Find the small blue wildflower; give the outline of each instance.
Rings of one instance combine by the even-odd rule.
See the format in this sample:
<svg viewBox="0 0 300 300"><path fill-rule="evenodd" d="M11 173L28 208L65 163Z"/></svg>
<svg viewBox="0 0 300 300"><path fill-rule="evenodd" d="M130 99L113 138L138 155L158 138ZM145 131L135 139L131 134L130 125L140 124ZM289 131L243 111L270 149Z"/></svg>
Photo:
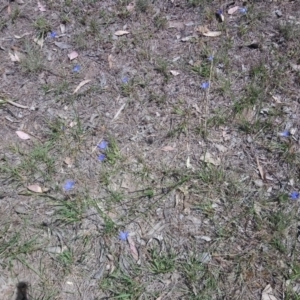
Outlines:
<svg viewBox="0 0 300 300"><path fill-rule="evenodd" d="M290 198L293 200L297 200L299 197L299 192L294 191L294 193L293 191L290 195Z"/></svg>
<svg viewBox="0 0 300 300"><path fill-rule="evenodd" d="M125 77L122 78L122 82L123 84L127 84L129 82L129 78L125 76Z"/></svg>
<svg viewBox="0 0 300 300"><path fill-rule="evenodd" d="M245 14L247 13L247 8L241 8L239 9L240 13Z"/></svg>
<svg viewBox="0 0 300 300"><path fill-rule="evenodd" d="M287 130L284 131L278 134L282 137L289 137L290 136L290 132Z"/></svg>
<svg viewBox="0 0 300 300"><path fill-rule="evenodd" d="M64 190L66 191L70 191L75 185L75 181L73 180L67 180L64 185Z"/></svg>
<svg viewBox="0 0 300 300"><path fill-rule="evenodd" d="M222 15L223 13L222 9L220 9L216 12L218 15Z"/></svg>
<svg viewBox="0 0 300 300"><path fill-rule="evenodd" d="M201 84L201 88L205 90L208 89L209 86L209 82L205 82Z"/></svg>
<svg viewBox="0 0 300 300"><path fill-rule="evenodd" d="M104 140L100 142L101 143L97 145L98 148L102 150L106 150L108 146L108 142Z"/></svg>
<svg viewBox="0 0 300 300"><path fill-rule="evenodd" d="M207 58L209 61L213 61L214 57L215 56L210 55L212 56L210 56Z"/></svg>
<svg viewBox="0 0 300 300"><path fill-rule="evenodd" d="M50 34L51 39L52 38L56 38L57 37L57 33L54 31L53 30Z"/></svg>
<svg viewBox="0 0 300 300"><path fill-rule="evenodd" d="M105 154L101 154L98 156L98 160L102 162L106 159L106 158Z"/></svg>
<svg viewBox="0 0 300 300"><path fill-rule="evenodd" d="M79 72L81 68L79 65L75 65L73 69L73 72Z"/></svg>
<svg viewBox="0 0 300 300"><path fill-rule="evenodd" d="M129 233L125 231L126 232L122 232L122 230L119 234L119 239L123 241L126 241L129 235Z"/></svg>

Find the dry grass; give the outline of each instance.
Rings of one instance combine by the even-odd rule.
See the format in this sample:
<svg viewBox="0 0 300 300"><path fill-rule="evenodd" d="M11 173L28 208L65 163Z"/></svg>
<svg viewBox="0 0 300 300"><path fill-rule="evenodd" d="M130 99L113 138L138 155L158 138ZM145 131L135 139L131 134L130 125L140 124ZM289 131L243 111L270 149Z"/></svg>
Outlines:
<svg viewBox="0 0 300 300"><path fill-rule="evenodd" d="M299 191L299 68L299 53L300 18L296 2L272 3L248 2L246 15L238 12L229 17L224 6L225 22L219 23L215 16L220 1L156 1L138 0L133 11L128 10L129 1L101 1L48 1L45 12L38 11L33 1L20 6L16 1L9 4L11 12L0 22L1 44L0 60L3 79L0 84L0 154L0 299L32 299L261 299L262 292L269 283L276 299L300 299L298 291L300 275L298 213L299 200L292 200L290 194ZM220 37L211 38L195 34L195 27L200 25L223 32ZM23 53L21 63L11 61L8 52ZM17 129L30 134L31 140L20 140L16 134ZM43 188L43 193L35 193L26 188L33 183ZM63 190L66 180L73 180L76 185L69 191ZM33 38L46 36L42 48L34 43ZM80 55L71 62L66 55L75 49ZM104 139L109 147L101 152L96 146ZM71 46L67 50L57 47L53 42L62 42ZM86 79L92 79L75 94L75 88ZM119 232L129 232L128 240L120 241ZM116 37L114 32L125 29L129 34ZM8 104L7 99L29 108L23 108ZM57 38L49 37L49 30L57 32ZM60 33L60 23L66 26L65 34ZM209 88L204 90L200 85L209 81ZM279 136L285 130L289 130L289 137ZM74 65L80 65L80 72L73 72ZM98 156L105 153L105 160L100 163ZM274 13L281 9L282 17Z"/></svg>

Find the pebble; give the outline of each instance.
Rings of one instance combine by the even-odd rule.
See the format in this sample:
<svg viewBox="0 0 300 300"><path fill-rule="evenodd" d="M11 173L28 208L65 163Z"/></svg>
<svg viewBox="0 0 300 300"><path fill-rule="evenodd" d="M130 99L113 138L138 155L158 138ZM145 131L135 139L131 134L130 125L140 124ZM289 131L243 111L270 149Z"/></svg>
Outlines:
<svg viewBox="0 0 300 300"><path fill-rule="evenodd" d="M275 13L278 18L282 17L282 12L280 10L276 10Z"/></svg>
<svg viewBox="0 0 300 300"><path fill-rule="evenodd" d="M259 180L254 180L255 185L258 187L262 187L264 184L262 180L258 179Z"/></svg>

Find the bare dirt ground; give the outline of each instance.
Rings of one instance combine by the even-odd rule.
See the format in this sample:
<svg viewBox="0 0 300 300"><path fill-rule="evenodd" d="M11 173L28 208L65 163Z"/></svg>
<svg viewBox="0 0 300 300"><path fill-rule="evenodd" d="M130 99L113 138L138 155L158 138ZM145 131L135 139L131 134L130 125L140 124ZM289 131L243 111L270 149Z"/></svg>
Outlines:
<svg viewBox="0 0 300 300"><path fill-rule="evenodd" d="M272 299L300 299L299 222L299 152L300 16L299 1L268 1L138 0L134 1L118 0L2 1L0 8L0 298L18 300L70 299L74 300L109 299Z"/></svg>

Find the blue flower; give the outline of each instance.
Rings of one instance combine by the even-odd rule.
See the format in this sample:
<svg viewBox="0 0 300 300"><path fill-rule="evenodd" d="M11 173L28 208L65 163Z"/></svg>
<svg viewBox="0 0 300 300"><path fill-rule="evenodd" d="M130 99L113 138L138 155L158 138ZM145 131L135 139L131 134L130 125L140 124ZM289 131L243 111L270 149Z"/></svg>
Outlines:
<svg viewBox="0 0 300 300"><path fill-rule="evenodd" d="M79 65L75 65L73 69L73 72L79 72L81 68Z"/></svg>
<svg viewBox="0 0 300 300"><path fill-rule="evenodd" d="M106 159L106 158L105 154L101 154L98 156L98 160L102 162Z"/></svg>
<svg viewBox="0 0 300 300"><path fill-rule="evenodd" d="M97 145L98 148L102 150L106 150L108 146L108 142L104 140L100 142L101 143Z"/></svg>
<svg viewBox="0 0 300 300"><path fill-rule="evenodd" d="M239 9L240 13L245 14L247 13L247 8L241 8Z"/></svg>
<svg viewBox="0 0 300 300"><path fill-rule="evenodd" d="M127 84L129 82L129 78L125 76L125 77L122 78L122 82L123 84Z"/></svg>
<svg viewBox="0 0 300 300"><path fill-rule="evenodd" d="M65 191L70 191L75 185L75 181L73 180L67 180L64 185L64 187L63 187Z"/></svg>
<svg viewBox="0 0 300 300"><path fill-rule="evenodd" d="M210 85L209 82L205 82L201 84L201 88L205 90L208 89L209 85Z"/></svg>
<svg viewBox="0 0 300 300"><path fill-rule="evenodd" d="M210 56L207 58L209 61L213 61L214 57L215 56L210 55L212 56Z"/></svg>
<svg viewBox="0 0 300 300"><path fill-rule="evenodd" d="M218 15L222 15L223 13L223 12L220 8L217 12Z"/></svg>
<svg viewBox="0 0 300 300"><path fill-rule="evenodd" d="M126 241L129 235L129 232L125 232L127 231L123 232L121 231L119 234L119 239L123 241Z"/></svg>
<svg viewBox="0 0 300 300"><path fill-rule="evenodd" d="M293 200L297 200L299 197L299 192L294 191L294 193L293 191L290 195L290 198Z"/></svg>
<svg viewBox="0 0 300 300"><path fill-rule="evenodd" d="M57 33L54 31L53 30L50 34L51 39L52 38L56 38L57 37Z"/></svg>
<svg viewBox="0 0 300 300"><path fill-rule="evenodd" d="M287 130L284 131L278 134L281 136L284 137L289 137L290 136L290 132Z"/></svg>

